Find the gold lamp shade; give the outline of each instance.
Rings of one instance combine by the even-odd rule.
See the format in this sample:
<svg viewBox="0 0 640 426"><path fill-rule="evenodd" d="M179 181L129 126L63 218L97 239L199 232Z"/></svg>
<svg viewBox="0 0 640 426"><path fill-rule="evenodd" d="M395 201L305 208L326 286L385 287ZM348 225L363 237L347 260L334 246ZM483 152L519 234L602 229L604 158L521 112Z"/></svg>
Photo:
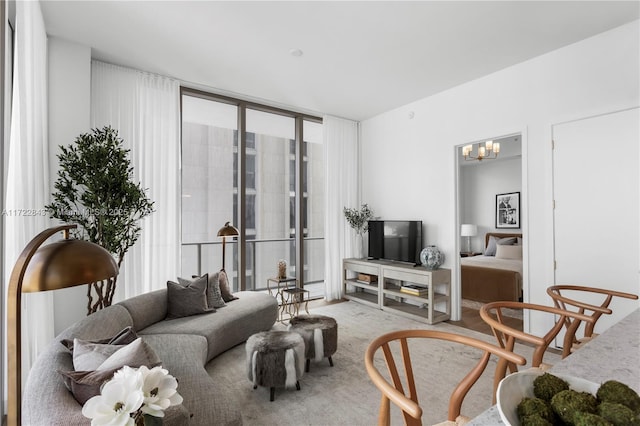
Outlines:
<svg viewBox="0 0 640 426"><path fill-rule="evenodd" d="M7 296L7 342L8 364L8 399L7 422L8 426L19 426L21 422L21 396L22 392L21 375L21 327L22 323L21 308L21 293L26 292L36 292L60 289L96 282L117 276L118 267L112 255L106 250L96 244L84 240L69 239L69 230L77 227L77 225L64 225L44 230L32 239L23 250L15 264L10 278ZM45 241L59 231L64 231L64 240L41 246Z"/></svg>
<svg viewBox="0 0 640 426"><path fill-rule="evenodd" d="M72 239L65 239L42 247L34 254L26 269L21 292L36 292L60 289L99 281L116 276L118 272L117 264L113 256L102 247L88 241Z"/></svg>
<svg viewBox="0 0 640 426"><path fill-rule="evenodd" d="M224 226L220 228L217 234L217 236L221 237L234 236L238 236L239 234L239 230L232 225L231 226L230 222L226 222Z"/></svg>

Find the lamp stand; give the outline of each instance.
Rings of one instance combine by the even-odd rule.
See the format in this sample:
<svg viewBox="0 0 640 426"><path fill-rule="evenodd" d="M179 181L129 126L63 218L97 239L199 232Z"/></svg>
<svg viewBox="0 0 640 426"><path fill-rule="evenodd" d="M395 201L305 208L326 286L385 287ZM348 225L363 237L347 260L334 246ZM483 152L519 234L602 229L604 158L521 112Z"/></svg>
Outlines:
<svg viewBox="0 0 640 426"><path fill-rule="evenodd" d="M466 251L469 253L471 253L472 252L471 247L471 243L470 238L472 237L468 236L466 238L467 242L466 247Z"/></svg>
<svg viewBox="0 0 640 426"><path fill-rule="evenodd" d="M8 379L8 406L7 421L9 426L16 426L21 424L22 366L21 339L21 300L23 279L28 265L38 248L50 237L60 231L68 232L69 226L60 226L43 231L31 240L21 253L12 271L8 288L7 311Z"/></svg>
<svg viewBox="0 0 640 426"><path fill-rule="evenodd" d="M223 235L222 240L222 266L221 270L224 271L225 269L225 247L226 239Z"/></svg>
<svg viewBox="0 0 640 426"><path fill-rule="evenodd" d="M103 280L118 275L118 267L112 255L97 244L82 240L69 239L69 230L78 227L74 224L49 228L36 235L24 248L15 264L10 277L7 295L7 347L8 369L8 392L7 425L12 426L21 426L22 369L21 332L21 296L23 292L36 292L61 289ZM40 247L49 238L59 231L65 231L63 240Z"/></svg>

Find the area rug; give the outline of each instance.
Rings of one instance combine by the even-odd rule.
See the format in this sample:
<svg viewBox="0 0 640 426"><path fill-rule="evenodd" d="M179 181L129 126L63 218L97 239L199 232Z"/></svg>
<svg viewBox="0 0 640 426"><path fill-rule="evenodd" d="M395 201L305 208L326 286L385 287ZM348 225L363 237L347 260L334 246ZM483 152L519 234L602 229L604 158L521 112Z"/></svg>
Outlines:
<svg viewBox="0 0 640 426"><path fill-rule="evenodd" d="M376 425L381 394L369 379L364 366L364 353L370 341L383 333L404 329L433 329L461 334L494 343L494 337L441 322L432 326L350 301L317 307L310 312L334 317L338 324L338 349L332 358L335 366L329 367L329 361L311 362L311 370L300 379L301 390L276 389L274 402L269 401L269 389L260 387L254 390L246 371L244 345L237 346L215 358L207 366L208 374L223 386L242 409L243 423L249 425ZM461 346L429 339L421 339L419 344L410 345L420 404L424 408L423 424L428 425L446 420L449 396L454 387L478 360L478 351ZM492 384L496 360L493 356L486 371L466 397L462 409L463 414L473 417L492 406ZM399 410L392 405L392 424L403 424ZM531 358L532 348L518 345L515 349L529 360ZM545 362L554 363L561 358L549 352L545 357ZM377 363L381 373L387 370L381 358ZM284 325L277 323L273 329L285 329Z"/></svg>

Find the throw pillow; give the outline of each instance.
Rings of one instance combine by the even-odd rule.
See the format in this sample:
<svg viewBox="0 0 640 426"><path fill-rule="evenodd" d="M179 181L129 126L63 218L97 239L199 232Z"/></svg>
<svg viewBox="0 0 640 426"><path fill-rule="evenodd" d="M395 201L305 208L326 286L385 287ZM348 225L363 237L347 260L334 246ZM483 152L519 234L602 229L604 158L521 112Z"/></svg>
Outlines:
<svg viewBox="0 0 640 426"><path fill-rule="evenodd" d="M143 365L147 366L150 368L161 364L161 361L150 346L140 338L138 338L133 342L121 348L109 357L97 367L97 370L101 370L118 369L126 365L133 368L139 367Z"/></svg>
<svg viewBox="0 0 640 426"><path fill-rule="evenodd" d="M512 237L500 238L500 239L494 236L490 236L484 255L487 256L496 256L496 245L510 245L515 244L517 240L516 237Z"/></svg>
<svg viewBox="0 0 640 426"><path fill-rule="evenodd" d="M205 276L188 283L190 285L183 285L170 281L167 282L167 293L168 311L167 318L177 318L211 312L215 312L215 308L209 308L207 302L207 277Z"/></svg>
<svg viewBox="0 0 640 426"><path fill-rule="evenodd" d="M100 394L101 386L112 378L116 370L110 370L82 371L69 371L57 370L64 378L65 384L72 393L75 399L82 405L83 405L92 397Z"/></svg>
<svg viewBox="0 0 640 426"><path fill-rule="evenodd" d="M522 245L498 245L495 257L501 259L515 259L522 260Z"/></svg>
<svg viewBox="0 0 640 426"><path fill-rule="evenodd" d="M220 308L225 306L226 304L221 294L219 283L218 273L211 274L213 275L206 274L201 277L197 276L192 276L192 278L196 279L198 278L207 277L208 284L207 287L207 301L208 307L213 308ZM186 285L187 280L181 279L183 278L178 278L180 285Z"/></svg>
<svg viewBox="0 0 640 426"><path fill-rule="evenodd" d="M132 342L139 337L138 336L131 326L129 326L123 329L114 336L103 339L87 341L84 342L87 342L99 344L122 345L128 344ZM61 344L71 351L73 352L74 348L74 339L61 339Z"/></svg>
<svg viewBox="0 0 640 426"><path fill-rule="evenodd" d="M94 343L77 339L74 339L73 350L73 362L74 370L79 371L89 371L96 370L103 362L120 349L126 345L114 345Z"/></svg>
<svg viewBox="0 0 640 426"><path fill-rule="evenodd" d="M75 398L80 404L84 404L87 400L96 395L100 394L100 389L103 383L111 379L114 373L125 365L135 368L145 365L150 368L161 365L161 361L151 347L139 338L127 345L122 346L92 371L58 371L65 379L65 384L71 391ZM81 344L77 340L76 345Z"/></svg>
<svg viewBox="0 0 640 426"><path fill-rule="evenodd" d="M228 302L239 299L232 294L227 275L225 271L223 270L218 272L220 290L224 301Z"/></svg>

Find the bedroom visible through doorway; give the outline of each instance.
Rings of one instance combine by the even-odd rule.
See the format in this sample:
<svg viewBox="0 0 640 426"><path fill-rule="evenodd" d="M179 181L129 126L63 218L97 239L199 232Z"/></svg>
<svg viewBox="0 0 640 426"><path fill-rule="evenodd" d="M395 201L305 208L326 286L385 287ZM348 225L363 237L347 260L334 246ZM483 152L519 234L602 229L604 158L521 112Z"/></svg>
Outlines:
<svg viewBox="0 0 640 426"><path fill-rule="evenodd" d="M491 334L490 328L484 324L478 313L479 307L484 303L500 300L521 301L524 287L524 269L523 250L522 213L524 194L522 182L522 136L518 133L491 139L474 141L457 147L458 157L458 212L460 259L459 279L460 285L461 320L453 324ZM512 326L522 329L522 313L516 311L511 314Z"/></svg>

